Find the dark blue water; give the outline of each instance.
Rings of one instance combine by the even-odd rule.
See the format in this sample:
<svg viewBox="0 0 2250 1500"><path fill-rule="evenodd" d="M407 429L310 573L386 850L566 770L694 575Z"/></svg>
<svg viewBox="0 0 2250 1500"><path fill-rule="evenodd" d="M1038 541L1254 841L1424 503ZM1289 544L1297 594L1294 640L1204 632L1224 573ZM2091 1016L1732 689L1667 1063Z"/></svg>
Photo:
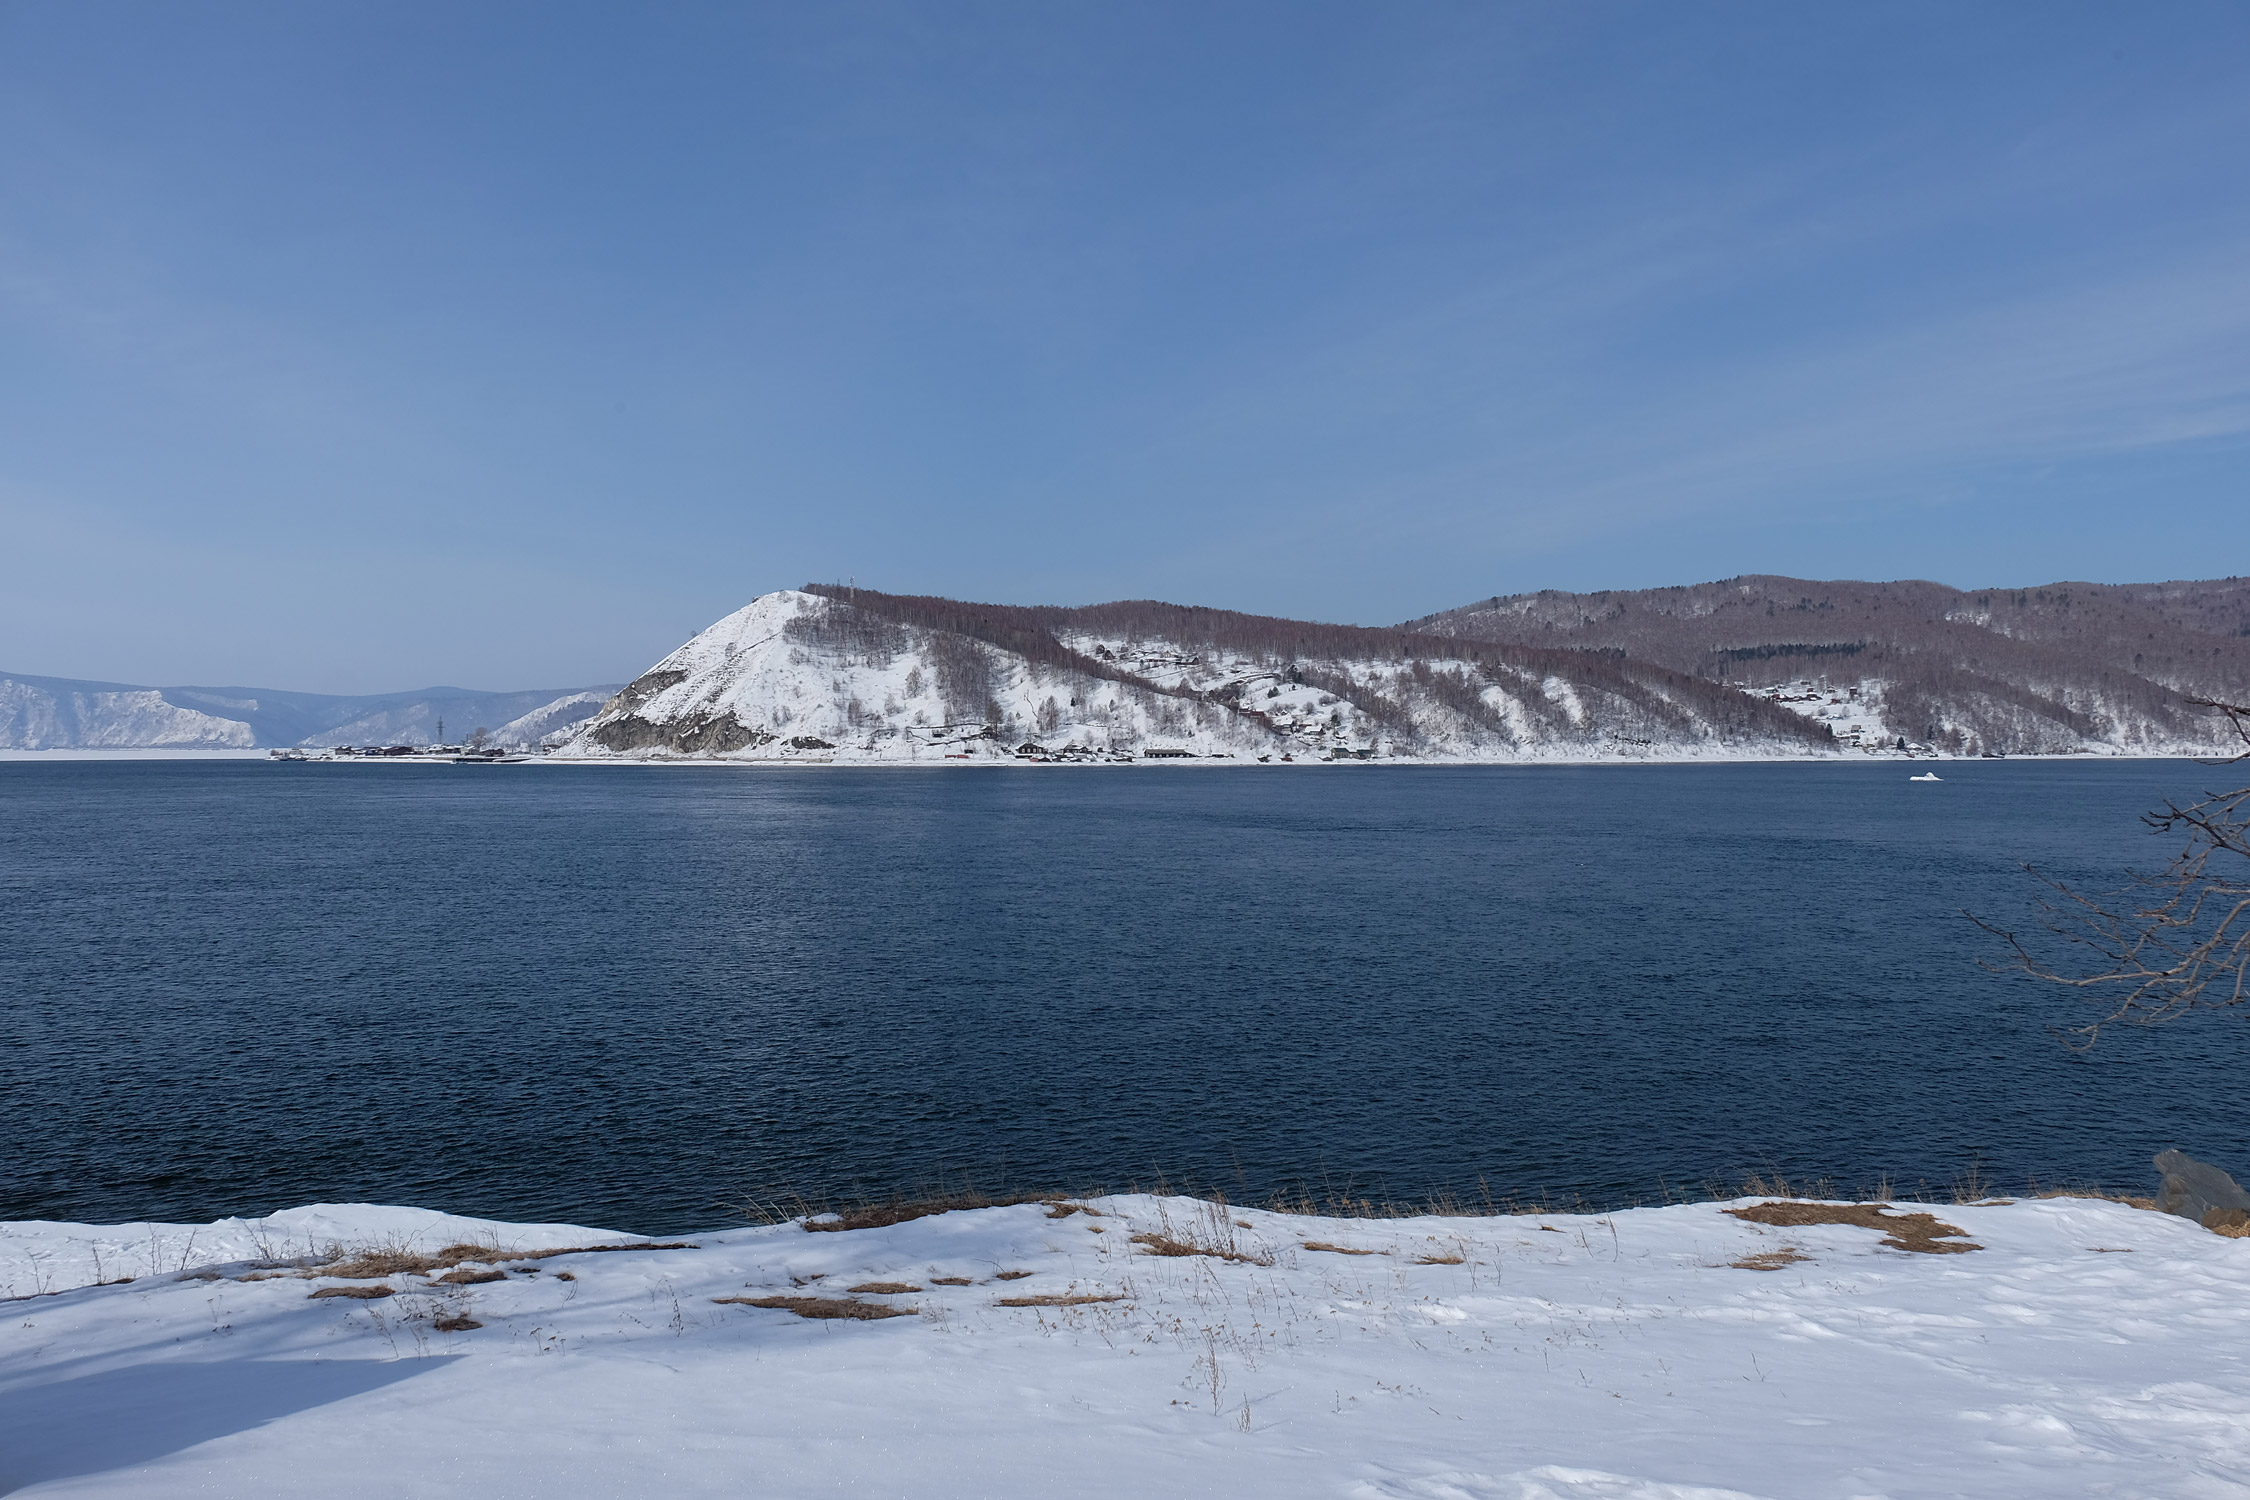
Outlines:
<svg viewBox="0 0 2250 1500"><path fill-rule="evenodd" d="M2103 884L2165 858L2135 815L2229 775L2181 762L1947 765L1941 786L1909 785L1906 767L887 772L297 766L231 763L0 764L0 1218L196 1219L318 1200L373 1200L663 1232L725 1219L724 1204L779 1195L853 1196L967 1181L994 1188L1201 1184L1253 1199L1278 1190L1578 1196L1610 1204L1757 1170L1867 1183L2039 1178L2143 1184L2159 1148L2250 1162L2250 1122L2231 1100L2250 1054L2250 1027L2227 1015L2109 1036L2090 1057L2067 1054L2044 1028L2075 1019L2067 999L1976 965L1993 948L1956 909L2020 918L2033 894L2019 859Z"/></svg>

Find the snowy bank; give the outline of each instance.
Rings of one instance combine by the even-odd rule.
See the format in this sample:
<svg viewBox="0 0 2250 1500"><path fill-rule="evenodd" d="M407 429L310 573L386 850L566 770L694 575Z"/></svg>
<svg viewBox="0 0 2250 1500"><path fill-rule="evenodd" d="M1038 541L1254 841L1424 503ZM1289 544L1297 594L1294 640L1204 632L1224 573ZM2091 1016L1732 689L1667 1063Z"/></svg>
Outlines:
<svg viewBox="0 0 2250 1500"><path fill-rule="evenodd" d="M605 1249L633 1238L569 1225L519 1226L398 1208L332 1205L210 1226L0 1225L0 1290L14 1289L0 1350L0 1494L697 1495L1568 1497L1572 1500L1706 1500L1720 1496L2240 1496L2250 1490L2250 1243L2113 1202L2063 1199L1941 1209L1918 1229L1752 1222L1728 1213L1761 1200L1539 1218L1334 1220L1142 1196L959 1211L848 1232L815 1233L796 1223L689 1236L693 1248ZM299 1262L372 1249L389 1255L345 1278Z"/></svg>

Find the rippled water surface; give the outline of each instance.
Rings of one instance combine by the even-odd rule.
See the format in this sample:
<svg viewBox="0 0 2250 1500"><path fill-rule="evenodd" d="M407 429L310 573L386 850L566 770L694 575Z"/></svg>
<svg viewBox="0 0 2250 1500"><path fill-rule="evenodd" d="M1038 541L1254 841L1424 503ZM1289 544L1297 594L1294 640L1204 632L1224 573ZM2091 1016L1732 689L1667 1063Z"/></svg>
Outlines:
<svg viewBox="0 0 2250 1500"><path fill-rule="evenodd" d="M1977 968L1990 947L1957 908L2021 918L2032 893L2019 859L2103 882L2165 858L2135 814L2230 775L2180 762L1968 763L1914 786L1901 765L1529 769L810 771L140 763L0 763L0 1218L196 1219L322 1200L378 1200L658 1232L714 1223L749 1198L874 1194L962 1180L1003 1187L1193 1184L1255 1199L1277 1190L1579 1196L1610 1204L1759 1169L1866 1182L2041 1177L2144 1184L2159 1148L2250 1162L2250 1125L2232 1099L2250 1052L2250 1027L2228 1015L2112 1036L2090 1058L2065 1054L2042 1029L2070 1017L2066 1001Z"/></svg>

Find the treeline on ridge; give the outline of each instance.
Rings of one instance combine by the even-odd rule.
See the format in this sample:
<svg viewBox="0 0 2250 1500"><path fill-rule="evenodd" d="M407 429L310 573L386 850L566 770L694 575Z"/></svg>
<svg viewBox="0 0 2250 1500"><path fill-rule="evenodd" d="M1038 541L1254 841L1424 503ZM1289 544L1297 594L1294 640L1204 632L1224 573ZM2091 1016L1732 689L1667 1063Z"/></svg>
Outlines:
<svg viewBox="0 0 2250 1500"><path fill-rule="evenodd" d="M1702 677L1610 648L1530 645L1474 640L1419 629L1328 624L1147 600L1120 601L1081 607L1000 605L809 583L804 589L843 607L804 627L850 650L896 651L905 637L889 634L903 627L930 633L930 649L945 650L946 639L978 641L1043 665L1183 698L1210 701L1208 694L1159 683L1120 662L1107 661L1069 642L1114 644L1126 660L1143 643L1245 660L1273 670L1295 669L1302 681L1354 705L1400 738L1412 741L1420 732L1406 693L1422 695L1503 739L1515 738L1507 718L1482 700L1484 686L1502 686L1554 733L1567 736L1575 727L1543 687L1558 677L1577 693L1607 695L1653 733L1703 722L1727 737L1754 737L1826 746L1829 732L1788 711ZM1344 664L1389 666L1395 686L1389 691L1345 674ZM965 679L960 701L963 707L978 693ZM962 661L964 679L978 670Z"/></svg>
<svg viewBox="0 0 2250 1500"><path fill-rule="evenodd" d="M1956 751L2053 752L2137 722L2187 740L2217 727L2199 697L2239 702L2250 695L2250 579L2123 585L2060 583L2035 588L1962 590L1930 582L1823 582L1755 574L1706 584L1634 591L1544 592L1492 599L1409 623L1411 628L1468 640L1611 650L1710 680L1756 687L1804 676L1882 680L1890 722L1931 743Z"/></svg>

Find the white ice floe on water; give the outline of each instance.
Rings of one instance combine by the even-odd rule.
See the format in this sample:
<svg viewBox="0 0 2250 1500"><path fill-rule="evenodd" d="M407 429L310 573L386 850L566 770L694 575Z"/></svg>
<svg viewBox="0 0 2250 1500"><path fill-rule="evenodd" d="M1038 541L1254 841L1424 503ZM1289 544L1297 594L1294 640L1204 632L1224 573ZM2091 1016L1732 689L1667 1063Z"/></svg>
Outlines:
<svg viewBox="0 0 2250 1500"><path fill-rule="evenodd" d="M2063 1199L1937 1209L1949 1254L1893 1249L1875 1227L1746 1223L1711 1203L1573 1216L1338 1221L1139 1196L961 1211L829 1234L794 1223L685 1236L689 1248L606 1249L632 1237L567 1226L517 1226L392 1208L330 1206L210 1226L8 1224L0 1238L0 1277L19 1287L0 1334L0 1492L30 1496L465 1495L1321 1496L1447 1500L1710 1500L1714 1497L2080 1496L2214 1497L2250 1494L2250 1243L2117 1203ZM376 1249L406 1267L459 1239L486 1249L380 1278L313 1275L292 1260ZM803 1318L776 1298L826 1298L859 1318Z"/></svg>

